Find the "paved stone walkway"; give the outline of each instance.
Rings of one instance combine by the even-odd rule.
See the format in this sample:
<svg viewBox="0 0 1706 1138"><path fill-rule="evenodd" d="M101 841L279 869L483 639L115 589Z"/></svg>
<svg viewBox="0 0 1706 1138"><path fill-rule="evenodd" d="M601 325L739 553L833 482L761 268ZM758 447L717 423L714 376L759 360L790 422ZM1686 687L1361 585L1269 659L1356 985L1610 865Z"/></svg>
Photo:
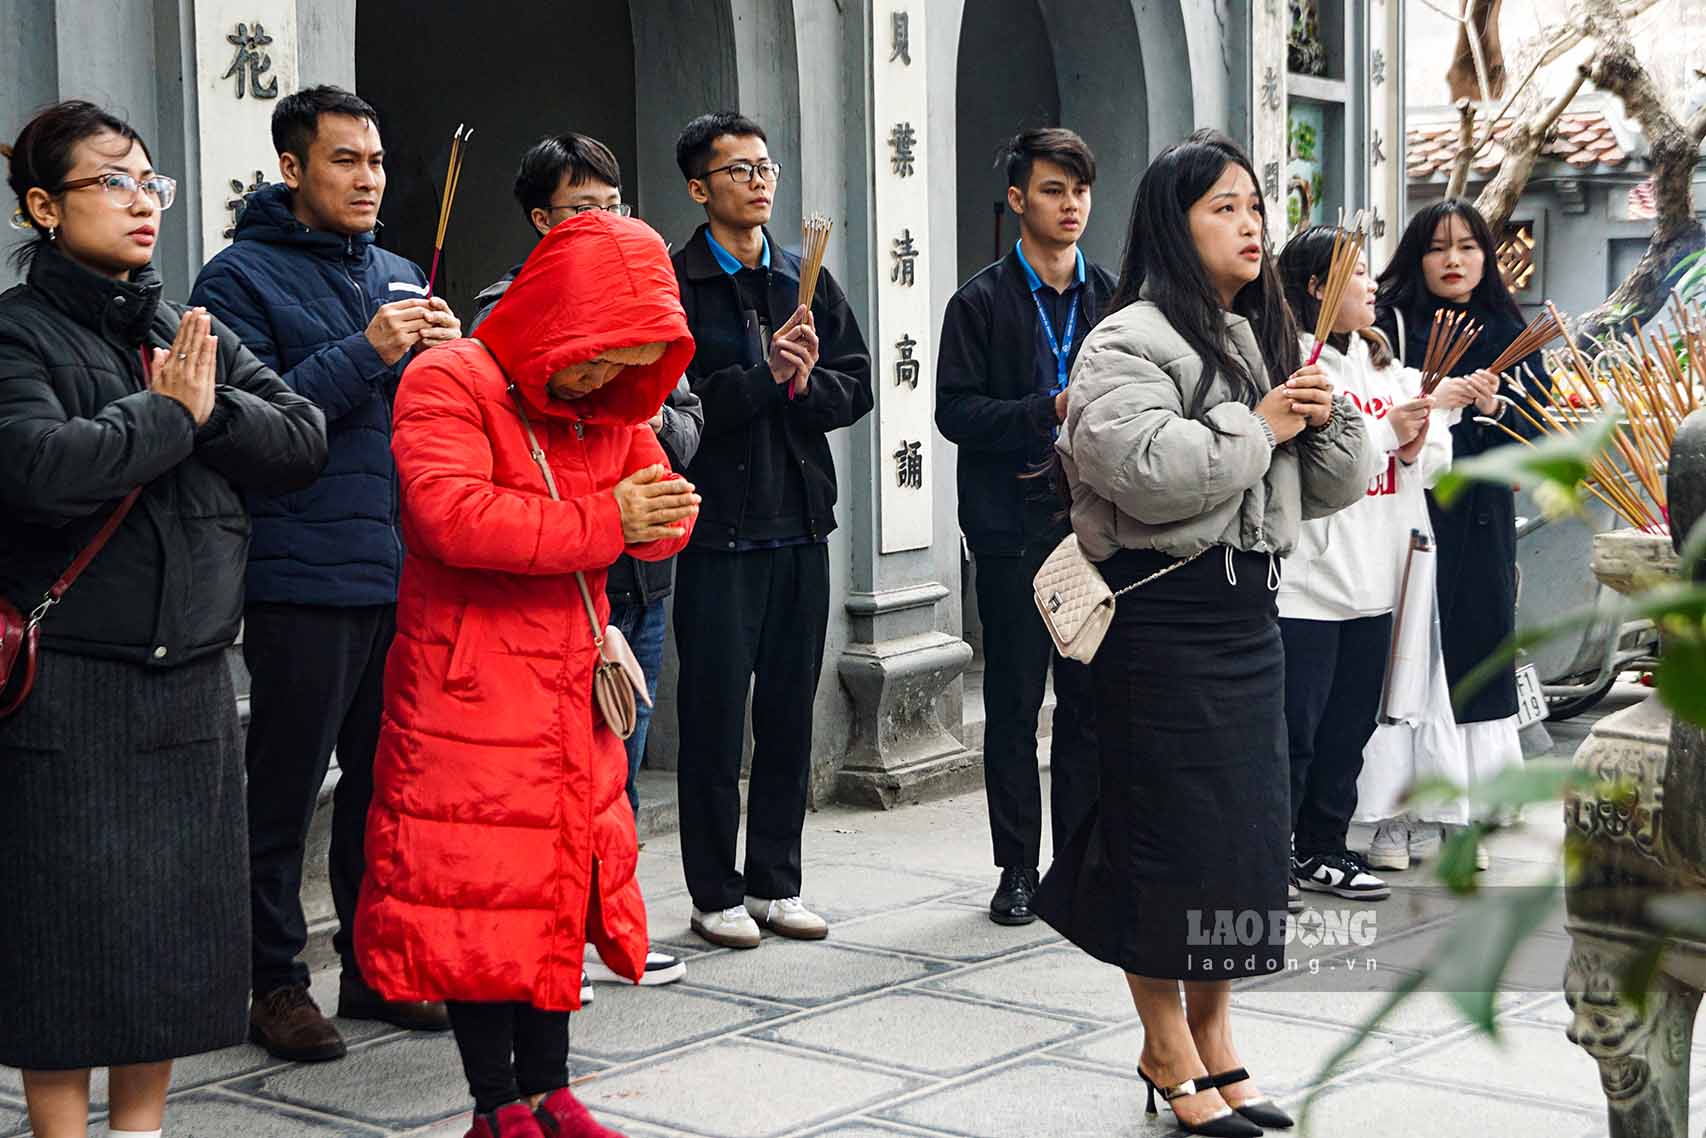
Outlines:
<svg viewBox="0 0 1706 1138"><path fill-rule="evenodd" d="M1142 1039L1119 973L1066 946L1043 924L1003 930L982 913L993 883L982 795L978 794L884 813L829 809L809 817L807 898L835 922L831 941L814 945L768 939L756 952L711 951L689 933L675 838L648 842L639 865L656 936L691 957L685 982L656 990L600 985L594 1006L573 1021L573 1062L578 1092L604 1120L631 1138L901 1138L1095 1138L1177 1134L1169 1113L1146 1120L1134 1067ZM1517 1134L1581 1138L1606 1133L1595 1067L1563 1037L1569 1014L1557 990L1566 949L1561 914L1519 960L1501 1004L1502 1046L1477 1036L1438 994L1417 998L1367 1043L1320 1103L1307 1133L1316 1136ZM450 1039L344 1023L351 1053L341 1063L282 1065L249 1045L182 1062L166 1131L173 1138L382 1136L460 1138L466 1127L467 1093ZM1376 907L1379 943L1326 960L1324 975L1286 974L1238 984L1234 997L1242 1054L1265 1088L1290 1107L1299 1104L1324 1060L1424 954L1450 921L1453 904L1425 888L1431 868L1394 876L1395 898ZM1488 883L1542 880L1555 871L1561 827L1552 810L1496 840ZM21 1133L24 1122L16 1072L0 1070L0 1136ZM1555 727L1559 753L1572 751L1586 724ZM321 973L315 990L324 1007L335 1005L335 974Z"/></svg>

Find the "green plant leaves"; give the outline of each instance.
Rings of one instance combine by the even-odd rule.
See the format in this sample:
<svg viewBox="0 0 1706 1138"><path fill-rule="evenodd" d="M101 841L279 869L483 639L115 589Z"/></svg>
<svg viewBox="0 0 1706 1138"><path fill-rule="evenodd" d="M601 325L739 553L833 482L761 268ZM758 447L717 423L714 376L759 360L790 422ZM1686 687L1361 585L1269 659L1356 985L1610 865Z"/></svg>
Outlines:
<svg viewBox="0 0 1706 1138"><path fill-rule="evenodd" d="M1440 504L1448 507L1471 483L1484 482L1509 485L1514 484L1529 488L1551 483L1572 496L1586 478L1591 464L1608 446L1620 420L1606 415L1590 426L1568 434L1549 435L1529 447L1512 443L1455 464L1440 479L1433 492Z"/></svg>

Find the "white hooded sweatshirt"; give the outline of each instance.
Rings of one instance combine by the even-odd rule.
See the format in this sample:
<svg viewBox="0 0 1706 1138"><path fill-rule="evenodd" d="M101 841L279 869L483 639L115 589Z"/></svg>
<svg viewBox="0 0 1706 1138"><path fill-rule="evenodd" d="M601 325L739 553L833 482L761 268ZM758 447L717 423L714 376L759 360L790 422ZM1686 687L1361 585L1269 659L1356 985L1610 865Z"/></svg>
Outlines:
<svg viewBox="0 0 1706 1138"><path fill-rule="evenodd" d="M1420 396L1421 372L1394 362L1381 369L1374 366L1366 340L1352 333L1345 354L1327 344L1319 359L1337 395L1347 396L1363 414L1370 446L1368 456L1369 489L1363 500L1327 517L1303 522L1296 549L1286 558L1278 598L1279 615L1286 619L1340 621L1377 616L1395 610L1412 529L1432 534L1424 490L1450 464L1452 449L1450 427L1456 414L1435 410L1430 421L1428 438L1415 464L1407 465L1396 456L1401 445L1386 417L1394 407ZM1312 337L1304 337L1305 359L1314 346Z"/></svg>

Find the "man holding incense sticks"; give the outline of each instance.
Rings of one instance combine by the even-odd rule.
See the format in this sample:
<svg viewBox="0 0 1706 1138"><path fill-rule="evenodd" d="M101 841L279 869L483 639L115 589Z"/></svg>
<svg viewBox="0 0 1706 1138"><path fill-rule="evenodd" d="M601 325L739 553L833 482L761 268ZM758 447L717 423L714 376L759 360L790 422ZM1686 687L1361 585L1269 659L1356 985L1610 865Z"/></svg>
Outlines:
<svg viewBox="0 0 1706 1138"><path fill-rule="evenodd" d="M300 891L307 832L335 748L340 772L334 802L329 875L340 928L333 941L342 963L338 1015L440 1031L449 1025L441 1005L385 1002L364 982L356 958L353 929L381 708L381 680L393 633L403 550L399 528L397 479L390 448L392 393L412 352L460 337L459 322L442 299L429 297L421 268L373 243L386 176L376 113L363 99L335 87L312 87L279 100L271 120L283 181L254 192L238 221L234 242L201 270L191 302L207 308L293 389L319 406L327 420L329 460L320 478L306 490L282 497L249 496L254 531L249 553L243 647L252 685L246 759L252 921L251 1037L276 1057L300 1061L335 1059L345 1054L344 1040L308 994L308 968L297 958L307 941Z"/></svg>
<svg viewBox="0 0 1706 1138"><path fill-rule="evenodd" d="M673 259L697 352L686 374L704 409L704 438L686 473L704 498L698 523L679 561L674 623L680 663L677 700L681 730L678 772L683 860L695 933L721 947L756 948L763 928L795 939L822 939L829 926L802 902L801 839L809 791L813 710L824 650L830 590L827 538L836 526L837 481L827 434L858 422L873 406L870 355L842 288L825 270L808 307L800 304L800 260L776 244L767 229L781 166L770 157L763 128L737 113L721 112L694 119L677 139L676 159L690 194L708 216ZM735 861L741 818L740 780L750 687L753 741L744 871Z"/></svg>
<svg viewBox="0 0 1706 1138"><path fill-rule="evenodd" d="M998 885L988 908L992 922L1021 926L1037 919L1030 902L1037 887L1042 824L1037 745L1038 719L1052 662L1056 702L1051 743L1051 819L1055 849L1065 844L1097 795L1098 768L1089 667L1056 655L1033 600L1032 577L1069 529L1060 499L1046 474L1054 437L1065 417L1070 369L1088 331L1107 310L1116 282L1108 272L1087 260L1077 246L1091 213L1096 159L1082 138L1068 129L1038 128L1018 133L1007 146L1008 206L1019 218L1020 239L1004 258L973 276L948 302L940 343L936 421L943 436L956 444L960 526L975 560L975 582L985 657L985 783Z"/></svg>
<svg viewBox="0 0 1706 1138"><path fill-rule="evenodd" d="M620 164L612 151L599 140L575 131L541 138L524 154L514 182L514 193L528 226L541 238L572 217L599 212L628 217L632 209L622 200ZM667 615L666 602L674 588L674 558L642 560L623 554L607 572L605 590L610 606L610 624L620 629L633 650L654 703L663 659ZM648 425L674 471L683 470L697 452L703 425L702 405L682 375ZM636 779L644 755L653 705L643 701L637 703L634 732L625 742L628 763L626 797L637 818L639 806ZM639 983L646 987L672 983L686 976L686 964L676 955L650 948ZM479 294L468 334L475 335L524 267L520 263ZM592 979L613 982L624 980L599 957L595 944L587 942L581 997L583 1005L593 999Z"/></svg>

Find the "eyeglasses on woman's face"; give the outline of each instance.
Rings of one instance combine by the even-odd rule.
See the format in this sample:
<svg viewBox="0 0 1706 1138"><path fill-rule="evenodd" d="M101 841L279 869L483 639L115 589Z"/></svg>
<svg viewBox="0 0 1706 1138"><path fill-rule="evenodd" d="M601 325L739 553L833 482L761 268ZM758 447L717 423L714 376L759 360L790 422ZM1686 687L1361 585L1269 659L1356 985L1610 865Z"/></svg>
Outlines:
<svg viewBox="0 0 1706 1138"><path fill-rule="evenodd" d="M128 209L135 203L138 193L145 193L159 210L165 211L172 205L176 198L177 182L169 176L154 174L139 181L129 174L114 172L64 182L54 193L59 194L96 186L102 188L111 204L118 208Z"/></svg>
<svg viewBox="0 0 1706 1138"><path fill-rule="evenodd" d="M586 203L563 205L550 205L547 211L550 215L560 211L567 211L570 216L579 216L590 211L603 211L618 216L627 217L632 215L632 206L626 201L605 205Z"/></svg>
<svg viewBox="0 0 1706 1138"><path fill-rule="evenodd" d="M756 176L765 182L774 185L779 181L782 168L780 164L771 159L756 163L742 161L707 170L702 176L702 180L709 180L712 175L721 172L727 172L735 184L749 184Z"/></svg>

